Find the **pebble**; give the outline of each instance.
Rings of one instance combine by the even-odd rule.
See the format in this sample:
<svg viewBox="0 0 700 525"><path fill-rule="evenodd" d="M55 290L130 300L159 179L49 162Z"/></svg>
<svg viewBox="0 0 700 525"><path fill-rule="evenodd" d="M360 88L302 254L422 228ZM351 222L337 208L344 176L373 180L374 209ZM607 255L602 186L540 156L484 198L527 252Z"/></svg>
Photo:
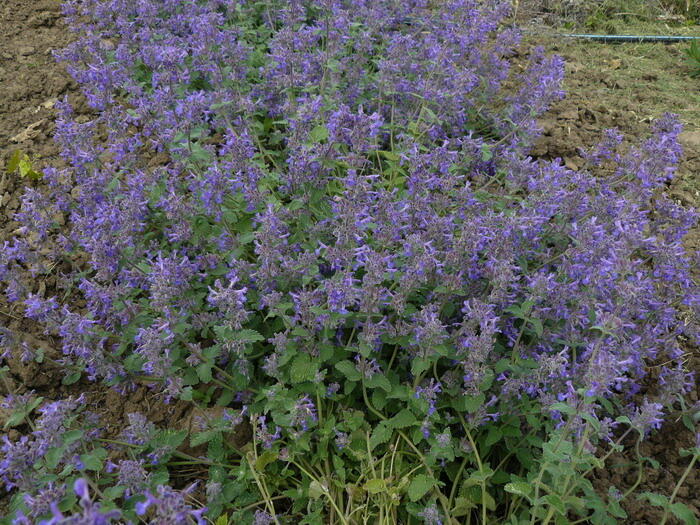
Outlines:
<svg viewBox="0 0 700 525"><path fill-rule="evenodd" d="M19 54L22 56L29 56L35 53L37 49L31 46L23 46L19 48Z"/></svg>

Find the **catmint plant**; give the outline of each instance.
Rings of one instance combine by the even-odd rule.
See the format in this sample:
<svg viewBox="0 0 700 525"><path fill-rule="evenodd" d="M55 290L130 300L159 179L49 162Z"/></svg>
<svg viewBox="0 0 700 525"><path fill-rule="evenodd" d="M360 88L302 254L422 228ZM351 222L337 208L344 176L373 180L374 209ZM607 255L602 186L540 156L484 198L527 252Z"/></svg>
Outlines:
<svg viewBox="0 0 700 525"><path fill-rule="evenodd" d="M24 226L0 254L0 274L7 297L58 337L63 355L59 364L125 393L142 383L167 402L185 402L203 409L225 408L221 420L192 431L158 428L141 415L131 414L119 439L103 438L115 457L85 464L99 434L68 434L75 403L46 405L34 431L4 445L0 477L17 496L17 513L45 512L44 494L62 498L73 472L86 473L111 490L101 500L133 521L199 523L222 516L236 523L354 523L361 512L395 522L447 523L468 518L484 524L508 518L550 521L569 514L606 516L584 480L596 460L595 446L609 446L614 425L627 425L643 434L657 427L691 385L693 375L684 368L680 338L697 341L698 288L691 276L694 261L681 242L698 217L661 194L681 156L678 119L668 114L658 119L645 143L629 146L611 129L580 171L526 154L540 132L536 119L562 95L563 60L538 48L528 51L524 71L511 75L510 64L519 44L519 32L506 26L509 2L356 0L292 1L66 0L63 13L78 39L58 55L81 86L95 117L79 122L67 100L59 103L56 138L68 167L44 170L48 194L26 193L19 217ZM66 290L85 298L84 309L33 293L21 275L26 267L36 276L67 256L86 261L66 275ZM204 468L207 483L176 490L170 476L181 466ZM658 364L661 380L656 398L641 392L650 364ZM81 485L80 502L62 501L67 510L94 509ZM50 465L36 467L50 448L59 449ZM67 215L65 228L49 219L59 212ZM47 255L43 238L57 241ZM604 162L609 175L601 176L595 167Z"/></svg>

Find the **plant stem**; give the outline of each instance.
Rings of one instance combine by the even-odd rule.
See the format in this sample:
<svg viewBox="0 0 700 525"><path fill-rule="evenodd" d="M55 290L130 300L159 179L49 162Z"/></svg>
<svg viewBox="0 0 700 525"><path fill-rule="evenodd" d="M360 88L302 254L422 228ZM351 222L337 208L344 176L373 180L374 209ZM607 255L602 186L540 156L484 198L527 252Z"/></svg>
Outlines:
<svg viewBox="0 0 700 525"><path fill-rule="evenodd" d="M664 510L664 513L660 525L665 525L668 518L669 509L673 503L676 496L680 488L683 484L700 456L700 454L696 453L691 460L688 466L683 473L681 477L677 483L669 499L668 504Z"/></svg>

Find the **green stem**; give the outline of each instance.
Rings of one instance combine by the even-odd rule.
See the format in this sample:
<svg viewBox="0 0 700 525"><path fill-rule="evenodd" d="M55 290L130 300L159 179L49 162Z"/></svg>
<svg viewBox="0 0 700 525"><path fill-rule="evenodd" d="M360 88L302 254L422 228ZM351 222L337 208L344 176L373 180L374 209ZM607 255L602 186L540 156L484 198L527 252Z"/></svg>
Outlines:
<svg viewBox="0 0 700 525"><path fill-rule="evenodd" d="M448 500L449 506L452 507L457 492L457 488L467 463L467 458L464 458L456 475L453 481L452 486Z"/></svg>
<svg viewBox="0 0 700 525"><path fill-rule="evenodd" d="M343 525L349 525L347 520L340 509L332 496L325 485L321 483L318 479L296 462L292 461L293 464L312 480L317 482L321 486L323 490L323 494L325 495L336 512L340 520Z"/></svg>
<svg viewBox="0 0 700 525"><path fill-rule="evenodd" d="M402 430L396 428L396 431L406 443L416 454L423 464L427 471L433 479L437 479L431 467L429 466L425 457L421 452ZM362 386L363 398L368 409L384 422L389 419L373 407L368 398L365 385L363 379ZM444 512L448 523L450 522L449 502L446 496L441 491L436 488L434 488Z"/></svg>
<svg viewBox="0 0 700 525"><path fill-rule="evenodd" d="M621 499L623 500L633 493L642 481L643 473L643 463L639 449L641 441L641 437L635 442L635 453L638 460L638 470L637 477L634 484L626 490Z"/></svg>
<svg viewBox="0 0 700 525"><path fill-rule="evenodd" d="M683 484L700 456L700 454L696 453L691 460L688 466L685 470L683 474L676 485L669 499L668 504L664 510L664 513L660 525L665 525L668 518L668 514L670 506L672 505L677 495L680 488Z"/></svg>
<svg viewBox="0 0 700 525"><path fill-rule="evenodd" d="M480 472L483 475L484 470L482 461L478 449L464 418L460 412L459 417L468 439L474 452L476 462ZM486 525L487 523L486 492L486 481L485 479L480 482L481 487L482 501L481 509L482 525Z"/></svg>

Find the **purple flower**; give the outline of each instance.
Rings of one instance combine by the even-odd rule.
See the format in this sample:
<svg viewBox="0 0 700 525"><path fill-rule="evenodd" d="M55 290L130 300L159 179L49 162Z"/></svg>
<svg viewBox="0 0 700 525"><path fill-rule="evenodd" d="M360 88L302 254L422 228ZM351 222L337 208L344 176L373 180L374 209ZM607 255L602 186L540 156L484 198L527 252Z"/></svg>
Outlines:
<svg viewBox="0 0 700 525"><path fill-rule="evenodd" d="M52 297L46 300L36 295L30 293L24 301L26 306L25 314L30 318L44 322L48 320L52 312L58 309L58 304L55 297Z"/></svg>
<svg viewBox="0 0 700 525"><path fill-rule="evenodd" d="M420 386L416 388L415 395L416 399L422 399L428 403L428 416L433 415L436 411L436 403L438 395L442 390L442 387L439 381L435 381L432 377L426 386Z"/></svg>
<svg viewBox="0 0 700 525"><path fill-rule="evenodd" d="M127 415L129 423L127 427L122 432L122 439L128 443L135 445L144 445L148 443L156 431L156 428L154 424L147 420L145 416L139 413L131 413Z"/></svg>
<svg viewBox="0 0 700 525"><path fill-rule="evenodd" d="M442 525L443 522L440 518L440 514L435 504L431 504L418 513L418 517L422 518L424 523L427 525Z"/></svg>
<svg viewBox="0 0 700 525"><path fill-rule="evenodd" d="M367 359L359 354L354 357L356 363L355 368L363 375L364 379L371 379L375 375L381 373L381 368L376 359Z"/></svg>
<svg viewBox="0 0 700 525"><path fill-rule="evenodd" d="M202 525L206 524L206 519L202 516L206 512L206 508L195 509L187 502L187 498L192 491L196 488L196 482L181 491L175 490L167 486L159 485L155 494L146 491L146 500L138 503L135 508L136 512L139 516L145 516L148 512L149 523L156 525L164 525L174 523L195 523L198 525Z"/></svg>
<svg viewBox="0 0 700 525"><path fill-rule="evenodd" d="M338 449L341 450L346 447L350 444L350 439L347 433L335 430L336 437L335 442Z"/></svg>
<svg viewBox="0 0 700 525"><path fill-rule="evenodd" d="M147 487L149 475L145 469L143 460L120 460L117 464L110 462L107 463L106 468L107 473L116 471L117 475L117 485L125 487L125 496L128 497L133 494L140 494Z"/></svg>
<svg viewBox="0 0 700 525"><path fill-rule="evenodd" d="M84 478L79 478L75 481L74 490L79 499L79 503L81 507L80 513L65 516L58 508L58 501L54 501L51 506L52 517L48 520L41 520L38 525L108 525L121 517L121 511L115 510L103 513L100 508L100 504L92 501L89 494L88 482Z"/></svg>
<svg viewBox="0 0 700 525"><path fill-rule="evenodd" d="M308 430L310 426L318 421L315 405L308 395L305 395L297 401L292 410L292 426L299 427L301 431L304 432Z"/></svg>
<svg viewBox="0 0 700 525"><path fill-rule="evenodd" d="M65 485L58 485L51 481L46 487L39 490L33 496L25 492L24 500L29 512L29 517L36 518L43 515L48 514L51 510L53 504L62 500L65 495L66 489Z"/></svg>
<svg viewBox="0 0 700 525"><path fill-rule="evenodd" d="M269 432L266 415L257 417L257 424L255 428L256 435L258 439L263 445L264 448L269 449L271 448L276 440L280 439L281 435L281 429L279 426L275 426L274 432Z"/></svg>
<svg viewBox="0 0 700 525"><path fill-rule="evenodd" d="M255 511L253 525L270 525L275 522L274 518L268 513L264 511L260 510Z"/></svg>
<svg viewBox="0 0 700 525"><path fill-rule="evenodd" d="M663 421L662 417L664 408L660 403L651 402L645 399L640 407L635 407L633 412L630 416L631 426L644 436L648 435L652 429L659 429Z"/></svg>

